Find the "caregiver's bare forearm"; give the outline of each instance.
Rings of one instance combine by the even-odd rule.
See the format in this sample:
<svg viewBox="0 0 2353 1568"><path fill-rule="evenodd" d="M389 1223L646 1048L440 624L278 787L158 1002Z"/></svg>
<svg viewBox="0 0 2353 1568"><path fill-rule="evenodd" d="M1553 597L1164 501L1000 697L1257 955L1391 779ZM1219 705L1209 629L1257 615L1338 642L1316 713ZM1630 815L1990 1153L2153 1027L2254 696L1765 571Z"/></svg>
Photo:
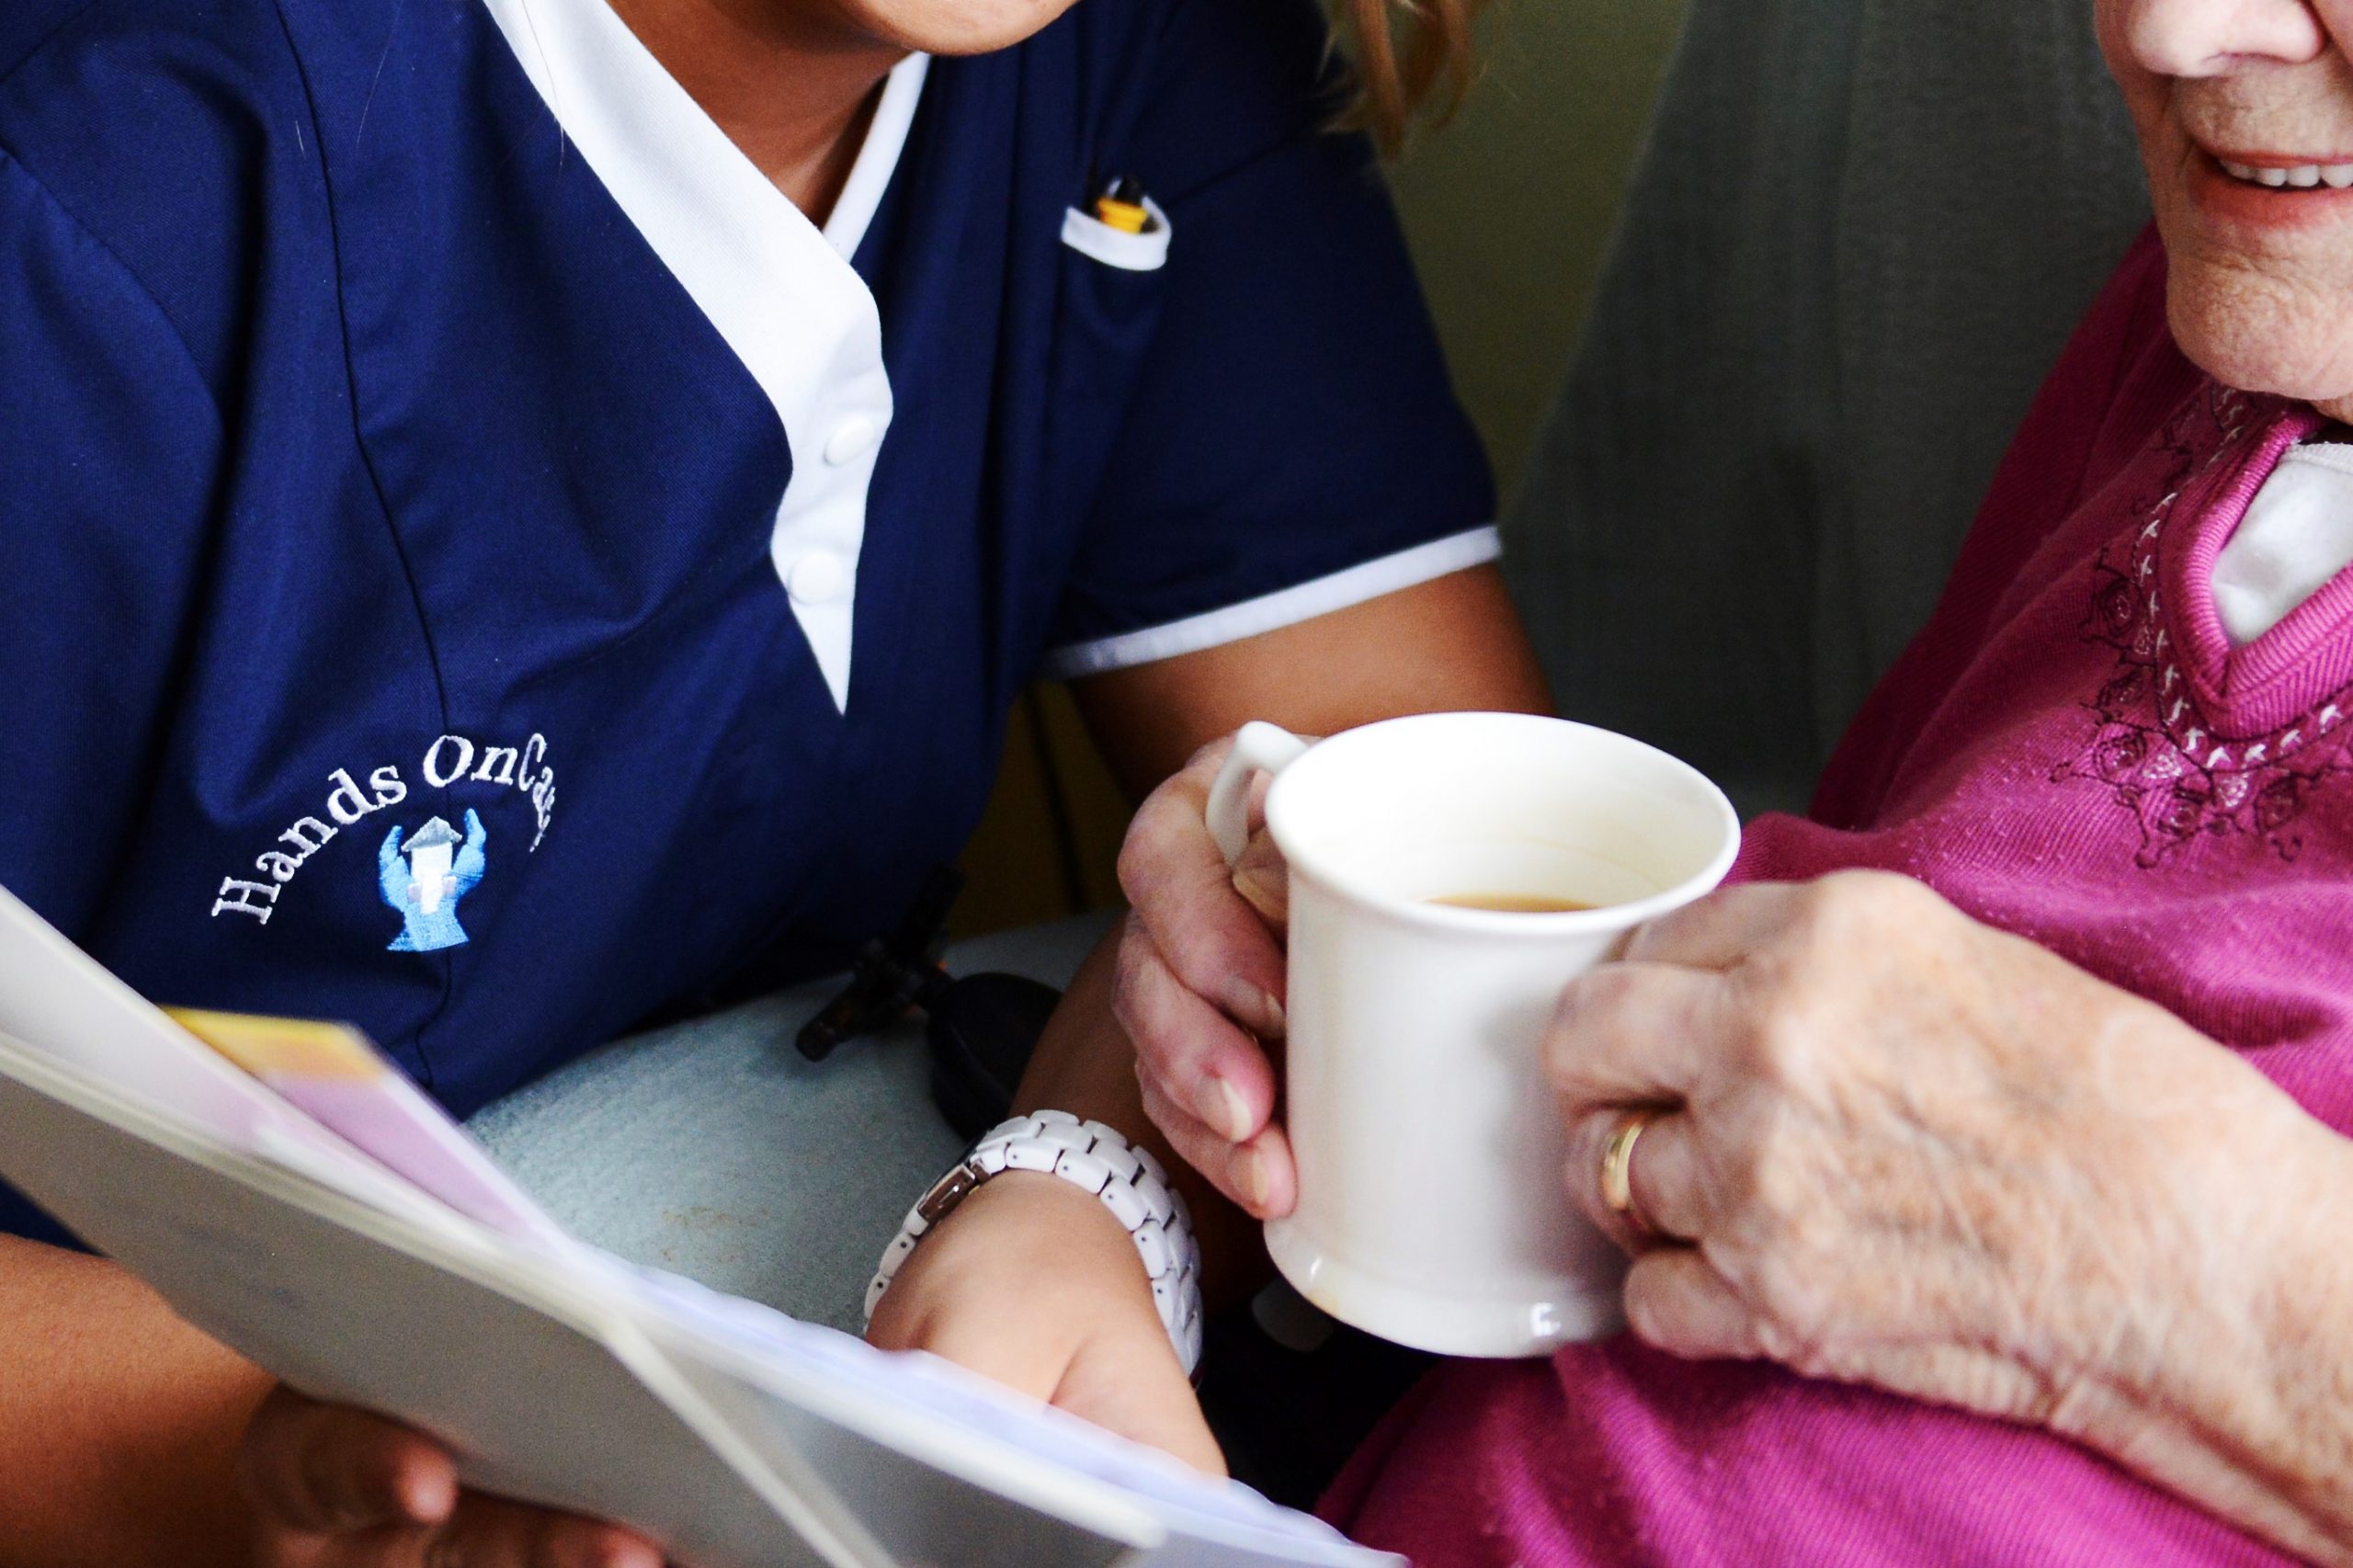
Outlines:
<svg viewBox="0 0 2353 1568"><path fill-rule="evenodd" d="M1084 679L1072 687L1094 737L1131 801L1140 801L1207 744L1254 719L1271 721L1302 734L1324 735L1384 718L1448 709L1551 712L1552 696L1496 569L1482 565L1234 642Z"/></svg>
<svg viewBox="0 0 2353 1568"><path fill-rule="evenodd" d="M1138 800L1177 772L1201 748L1256 717L1316 734L1410 712L1447 709L1549 710L1550 695L1497 572L1480 566L1234 642L1088 678L1073 688L1093 736L1123 787ZM1097 1118L1145 1142L1165 1161L1194 1211L1212 1298L1244 1290L1267 1268L1256 1227L1174 1153L1144 1110L1132 1045L1111 1009L1119 942L1108 939L1083 969L1034 1056L1017 1101ZM1224 890L1224 876L1198 812L1183 812L1179 831L1207 860L1207 881ZM1280 985L1280 960L1269 937L1253 920L1260 990Z"/></svg>
<svg viewBox="0 0 2353 1568"><path fill-rule="evenodd" d="M1143 1061L1145 1110L1194 1170L1262 1216L1287 1211L1294 1181L1288 1143L1273 1118L1280 1085L1264 1042L1283 1034L1282 869L1263 840L1250 851L1237 884L1207 832L1203 811L1225 738L1249 719L1268 720L1303 734L1326 734L1399 714L1444 710L1550 710L1550 695L1497 573L1482 566L1226 645L1090 678L1074 688L1092 732L1125 787L1144 800L1120 854L1120 883L1134 905L1115 986L1121 1022Z"/></svg>
<svg viewBox="0 0 2353 1568"><path fill-rule="evenodd" d="M272 1385L267 1376L181 1322L142 1283L113 1264L11 1237L0 1237L0 1553L9 1567L209 1568L247 1562L245 1516L233 1482L233 1455L250 1414Z"/></svg>
<svg viewBox="0 0 2353 1568"><path fill-rule="evenodd" d="M2353 1257L2344 1242L2353 1232L2353 1145L2284 1100L2236 1116L2217 1108L2200 1177L2186 1186L2206 1211L2189 1231L2201 1255L2188 1296L2159 1339L2086 1379L2054 1419L2082 1441L2234 1522L2315 1562L2353 1567Z"/></svg>

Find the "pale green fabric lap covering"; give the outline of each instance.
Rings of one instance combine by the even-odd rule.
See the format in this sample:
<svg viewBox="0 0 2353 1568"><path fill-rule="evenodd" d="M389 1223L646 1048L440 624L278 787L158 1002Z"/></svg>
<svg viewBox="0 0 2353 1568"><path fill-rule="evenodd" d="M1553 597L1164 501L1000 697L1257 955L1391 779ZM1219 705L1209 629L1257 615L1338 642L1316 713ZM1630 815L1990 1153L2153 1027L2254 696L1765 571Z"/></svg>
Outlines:
<svg viewBox="0 0 2353 1568"><path fill-rule="evenodd" d="M1566 713L1654 740L1721 778L1745 809L1802 802L1811 779L1866 691L1926 618L2001 451L2075 321L2146 219L2145 197L2131 131L2094 46L2089 0L1691 0L1688 18L1581 348L1506 524L1506 567Z"/></svg>
<svg viewBox="0 0 2353 1568"><path fill-rule="evenodd" d="M804 1062L791 1043L800 1025L839 988L830 981L603 1048L482 1110L468 1125L508 1170L575 1234L630 1259L676 1272L813 1321L856 1331L866 1282L908 1207L963 1150L933 1107L928 1089L929 1061L919 1023L847 1045L823 1064ZM961 943L947 957L951 973L1009 971L1063 986L1113 917L1104 915Z"/></svg>

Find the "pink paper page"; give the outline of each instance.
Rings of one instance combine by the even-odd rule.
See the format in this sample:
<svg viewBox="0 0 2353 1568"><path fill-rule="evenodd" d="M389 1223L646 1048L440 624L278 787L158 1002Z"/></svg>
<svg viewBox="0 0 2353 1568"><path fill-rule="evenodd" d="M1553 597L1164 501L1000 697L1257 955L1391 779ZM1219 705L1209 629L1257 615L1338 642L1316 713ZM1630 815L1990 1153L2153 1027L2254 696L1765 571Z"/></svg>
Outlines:
<svg viewBox="0 0 2353 1568"><path fill-rule="evenodd" d="M466 1133L353 1028L333 1023L168 1008L172 1019L299 1110L436 1199L494 1231L560 1251L577 1245Z"/></svg>

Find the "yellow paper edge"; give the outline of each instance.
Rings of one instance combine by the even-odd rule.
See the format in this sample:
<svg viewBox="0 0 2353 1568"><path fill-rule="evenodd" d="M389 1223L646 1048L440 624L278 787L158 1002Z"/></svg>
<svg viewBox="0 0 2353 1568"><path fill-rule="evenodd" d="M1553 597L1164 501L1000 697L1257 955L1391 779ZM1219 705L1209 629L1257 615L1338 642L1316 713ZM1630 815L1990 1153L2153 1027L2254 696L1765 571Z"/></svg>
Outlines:
<svg viewBox="0 0 2353 1568"><path fill-rule="evenodd" d="M257 1078L279 1075L326 1078L364 1079L381 1075L387 1070L367 1038L348 1026L323 1021L169 1007L163 1010L188 1031L238 1067Z"/></svg>

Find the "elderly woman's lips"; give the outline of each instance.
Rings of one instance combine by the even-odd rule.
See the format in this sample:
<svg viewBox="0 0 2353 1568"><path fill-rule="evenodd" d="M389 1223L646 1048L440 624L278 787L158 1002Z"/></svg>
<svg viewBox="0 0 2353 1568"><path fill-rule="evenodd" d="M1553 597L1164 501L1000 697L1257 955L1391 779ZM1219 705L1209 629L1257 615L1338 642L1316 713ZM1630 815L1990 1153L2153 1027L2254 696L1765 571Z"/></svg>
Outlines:
<svg viewBox="0 0 2353 1568"><path fill-rule="evenodd" d="M2242 163L2215 154L2215 163L2234 180L2270 188L2313 188L2324 185L2339 189L2353 187L2353 163L2267 164Z"/></svg>
<svg viewBox="0 0 2353 1568"><path fill-rule="evenodd" d="M2251 162L2247 153L2231 157L2201 151L2188 165L2185 189L2196 210L2209 220L2246 234L2259 233L2278 236L2302 233L2328 236L2327 244L2341 244L2348 219L2353 219L2353 160L2291 164L2274 155L2264 162Z"/></svg>

